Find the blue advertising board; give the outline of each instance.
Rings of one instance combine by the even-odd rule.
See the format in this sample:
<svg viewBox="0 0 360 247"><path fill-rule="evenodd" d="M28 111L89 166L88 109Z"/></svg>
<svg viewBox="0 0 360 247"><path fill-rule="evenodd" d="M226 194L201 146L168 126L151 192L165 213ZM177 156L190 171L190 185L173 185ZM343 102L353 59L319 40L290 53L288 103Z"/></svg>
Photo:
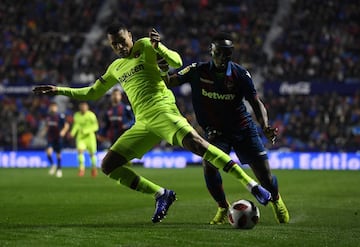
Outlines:
<svg viewBox="0 0 360 247"><path fill-rule="evenodd" d="M360 154L354 153L310 153L282 152L273 151L269 153L269 160L272 169L290 169L311 170L360 170ZM186 151L169 152L159 151L153 151L148 153L140 160L134 160L134 162L141 163L147 168L184 168L189 164L201 164L201 157L198 156ZM2 152L0 150L0 168L44 168L48 166L48 162L45 152L39 151L16 151ZM63 167L77 167L77 156L75 150L67 150L62 153L62 163ZM99 166L106 152L97 152L98 166ZM238 162L235 154L231 152L231 157ZM86 154L86 161L89 165L89 158Z"/></svg>

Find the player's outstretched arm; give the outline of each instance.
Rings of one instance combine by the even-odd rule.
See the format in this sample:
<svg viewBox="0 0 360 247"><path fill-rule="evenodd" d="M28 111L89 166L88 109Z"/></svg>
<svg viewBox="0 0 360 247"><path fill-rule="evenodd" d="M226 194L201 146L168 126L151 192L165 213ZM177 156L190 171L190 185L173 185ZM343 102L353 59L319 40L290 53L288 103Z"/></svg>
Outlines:
<svg viewBox="0 0 360 247"><path fill-rule="evenodd" d="M151 32L149 33L149 37L152 44L152 45L158 54L165 59L165 60L171 67L176 68L180 68L182 65L182 60L180 55L176 52L165 47L161 42L160 34L153 28Z"/></svg>
<svg viewBox="0 0 360 247"><path fill-rule="evenodd" d="M70 131L70 135L73 139L76 136L80 128L77 118L77 113L74 114L74 120Z"/></svg>
<svg viewBox="0 0 360 247"><path fill-rule="evenodd" d="M82 100L95 100L99 98L105 94L111 87L112 85L109 83L103 83L99 81L101 80L97 80L94 85L88 87L78 88L63 87L59 87L52 85L50 85L38 86L33 89L33 93L37 95L64 95L75 99Z"/></svg>

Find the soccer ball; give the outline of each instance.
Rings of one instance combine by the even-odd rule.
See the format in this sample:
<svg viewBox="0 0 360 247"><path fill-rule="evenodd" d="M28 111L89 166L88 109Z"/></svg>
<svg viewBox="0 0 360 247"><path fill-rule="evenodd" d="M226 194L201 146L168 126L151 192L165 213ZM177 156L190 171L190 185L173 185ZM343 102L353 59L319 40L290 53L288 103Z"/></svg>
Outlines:
<svg viewBox="0 0 360 247"><path fill-rule="evenodd" d="M228 218L229 222L234 228L245 229L252 229L258 222L260 217L260 213L258 208L256 207L254 203L248 200L246 200L242 199L233 203L230 207L228 211Z"/></svg>

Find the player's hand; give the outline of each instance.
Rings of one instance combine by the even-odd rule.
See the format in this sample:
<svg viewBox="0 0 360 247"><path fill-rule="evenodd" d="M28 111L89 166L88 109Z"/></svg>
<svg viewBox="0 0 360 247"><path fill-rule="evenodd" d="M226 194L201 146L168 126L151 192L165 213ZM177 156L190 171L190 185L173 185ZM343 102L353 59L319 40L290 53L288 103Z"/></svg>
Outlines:
<svg viewBox="0 0 360 247"><path fill-rule="evenodd" d="M152 28L152 30L149 34L149 37L152 45L154 49L158 48L158 45L161 40L160 35L156 30L157 29Z"/></svg>
<svg viewBox="0 0 360 247"><path fill-rule="evenodd" d="M275 144L276 139L278 132L278 128L273 128L269 126L263 129L263 132L266 137L269 141L271 141L272 144Z"/></svg>
<svg viewBox="0 0 360 247"><path fill-rule="evenodd" d="M57 94L57 87L52 85L47 85L43 86L38 86L34 88L32 89L34 90L32 90L35 95L50 95L52 96Z"/></svg>

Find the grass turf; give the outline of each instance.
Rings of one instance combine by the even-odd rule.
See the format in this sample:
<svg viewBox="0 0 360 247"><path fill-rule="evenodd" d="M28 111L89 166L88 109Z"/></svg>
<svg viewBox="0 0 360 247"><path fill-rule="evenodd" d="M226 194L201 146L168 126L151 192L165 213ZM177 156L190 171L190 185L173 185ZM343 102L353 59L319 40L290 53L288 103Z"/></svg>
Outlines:
<svg viewBox="0 0 360 247"><path fill-rule="evenodd" d="M151 223L151 218L154 208L154 200L150 197L120 186L101 174L95 179L91 178L87 169L86 177L78 178L75 169L65 169L63 179L48 176L46 169L0 169L0 246L156 246L268 246L359 246L360 232L360 173L356 171L274 171L278 176L282 194L291 214L291 224L280 225L275 222L271 207L259 206L261 215L259 224L253 230L235 230L229 225L211 226L207 224L216 211L216 206L210 197L205 187L200 166L183 169L147 169L135 167L139 173L162 185L175 190L178 195L178 201L170 208L168 217L161 223L155 224ZM243 198L255 201L249 193L228 175L222 175L229 202Z"/></svg>

